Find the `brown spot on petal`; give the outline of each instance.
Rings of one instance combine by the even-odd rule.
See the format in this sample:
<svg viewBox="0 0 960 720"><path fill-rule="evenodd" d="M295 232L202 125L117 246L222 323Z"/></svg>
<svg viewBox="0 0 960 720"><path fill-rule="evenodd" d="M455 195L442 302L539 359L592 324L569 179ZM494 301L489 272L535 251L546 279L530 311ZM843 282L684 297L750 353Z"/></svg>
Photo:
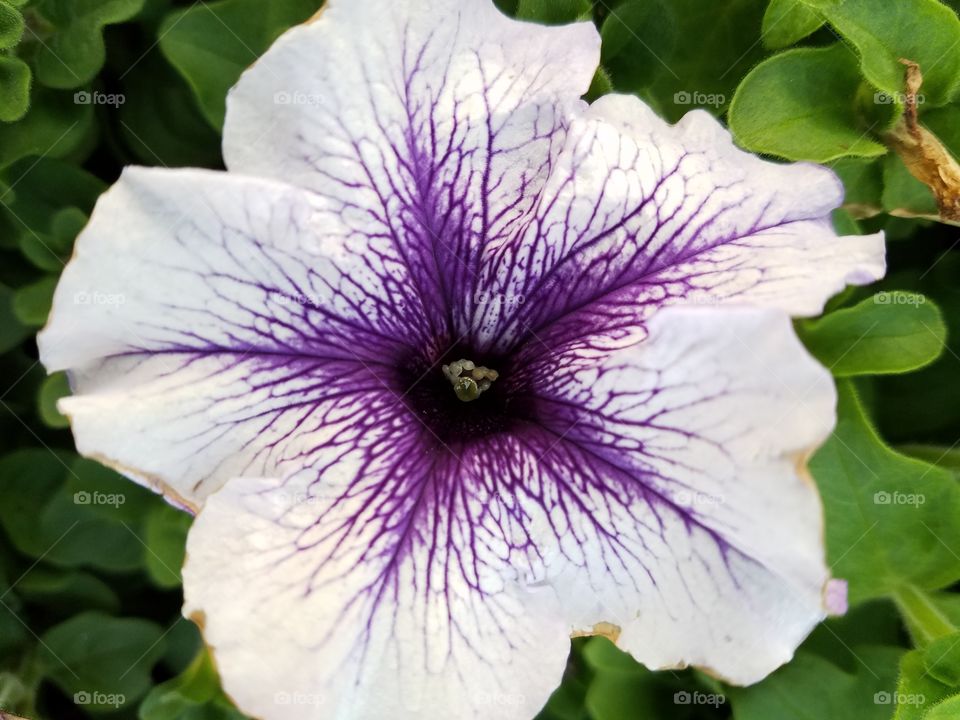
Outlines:
<svg viewBox="0 0 960 720"><path fill-rule="evenodd" d="M621 628L614 624L607 622L601 622L594 625L590 630L580 631L575 631L571 634L571 638L582 637L600 636L605 637L615 644L616 644L621 633Z"/></svg>

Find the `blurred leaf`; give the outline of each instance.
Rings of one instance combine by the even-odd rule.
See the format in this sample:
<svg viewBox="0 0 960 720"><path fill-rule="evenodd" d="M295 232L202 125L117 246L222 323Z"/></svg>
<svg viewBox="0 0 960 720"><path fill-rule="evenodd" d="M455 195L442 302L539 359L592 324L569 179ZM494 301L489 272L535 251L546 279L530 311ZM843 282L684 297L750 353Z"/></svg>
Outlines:
<svg viewBox="0 0 960 720"><path fill-rule="evenodd" d="M908 372L925 366L935 361L945 349L946 328L940 311L932 301L922 295L900 292L881 292L853 307L837 310L819 319L798 323L798 331L807 348L837 377Z"/></svg>
<svg viewBox="0 0 960 720"><path fill-rule="evenodd" d="M857 114L855 100L861 81L855 59L847 48L841 43L827 48L789 50L764 61L750 72L738 88L730 109L729 124L738 142L749 150L777 155L788 159L824 162L847 156L871 157L885 154L886 147L870 139Z"/></svg>
<svg viewBox="0 0 960 720"><path fill-rule="evenodd" d="M79 494L85 499L84 504L92 515L117 522L121 521L133 524L142 522L152 508L166 504L151 491L121 475L114 470L96 461L86 458L76 457L71 464L66 483L66 493L72 496Z"/></svg>
<svg viewBox="0 0 960 720"><path fill-rule="evenodd" d="M107 25L126 21L134 17L143 6L143 0L37 0L31 7L44 20L44 29L41 33L42 43L38 46L35 65L38 82L52 88L65 89L78 88L90 82L105 62L105 47L103 39L103 28Z"/></svg>
<svg viewBox="0 0 960 720"><path fill-rule="evenodd" d="M4 0L0 0L0 49L4 49L13 47L19 42L24 30L24 20L22 14L15 8Z"/></svg>
<svg viewBox="0 0 960 720"><path fill-rule="evenodd" d="M65 373L56 373L43 380L38 398L38 411L41 418L46 425L52 428L64 428L69 427L69 420L58 411L56 405L60 398L70 395L69 383Z"/></svg>
<svg viewBox="0 0 960 720"><path fill-rule="evenodd" d="M141 705L138 720L245 720L245 716L235 710L222 692L216 670L205 647L183 674L154 688Z"/></svg>
<svg viewBox="0 0 960 720"><path fill-rule="evenodd" d="M57 277L47 277L18 289L15 293L13 304L13 310L18 320L26 326L40 327L46 322L52 303L53 294L57 284Z"/></svg>
<svg viewBox="0 0 960 720"><path fill-rule="evenodd" d="M200 112L196 98L182 77L161 57L148 56L132 70L126 78L125 90L128 101L121 109L121 126L126 144L140 162L151 165L222 168L219 136ZM152 86L155 91L148 93L138 92L137 88L145 84Z"/></svg>
<svg viewBox="0 0 960 720"><path fill-rule="evenodd" d="M748 688L730 688L730 694L736 720L807 720L814 718L870 720L889 720L891 711L889 689L895 685L897 661L903 650L893 648L864 646L854 650L862 660L855 673L848 673L823 658L799 652L791 662L760 683Z"/></svg>
<svg viewBox="0 0 960 720"><path fill-rule="evenodd" d="M862 405L847 380L838 383L839 398L837 427L831 437L812 458L809 467L819 487L825 508L828 557L834 575L848 580L851 604L892 593L910 583L924 590L941 588L960 578L960 559L951 548L960 548L960 529L955 520L960 512L960 487L948 472L895 452L882 442L865 416Z"/></svg>
<svg viewBox="0 0 960 720"><path fill-rule="evenodd" d="M790 46L808 36L823 26L824 20L821 15L801 0L771 0L764 15L762 29L763 44L770 49L782 49Z"/></svg>
<svg viewBox="0 0 960 720"><path fill-rule="evenodd" d="M921 720L929 717L928 710L938 702L956 692L951 687L942 683L928 673L923 652L917 650L904 654L900 664L900 674L895 697L896 702L895 720Z"/></svg>
<svg viewBox="0 0 960 720"><path fill-rule="evenodd" d="M66 472L65 453L61 456L40 448L18 450L0 459L0 494L3 498L0 508L0 522L15 547L23 553L38 558L49 550L49 545L39 526L38 519L44 506L52 499L63 484Z"/></svg>
<svg viewBox="0 0 960 720"><path fill-rule="evenodd" d="M29 570L21 579L17 586L18 593L28 602L56 608L74 614L78 608L102 610L111 613L118 612L120 608L120 600L110 586L95 576L89 573L38 566Z"/></svg>
<svg viewBox="0 0 960 720"><path fill-rule="evenodd" d="M924 716L925 720L957 720L960 716L960 693L940 703L934 707Z"/></svg>
<svg viewBox="0 0 960 720"><path fill-rule="evenodd" d="M237 82L241 73L261 55L283 31L310 18L318 9L317 0L273 0L266 4L259 0L220 0L177 11L167 16L159 31L159 44L164 55L185 78L198 98L201 109L208 120L217 130L222 130L225 113L227 91Z"/></svg>
<svg viewBox="0 0 960 720"><path fill-rule="evenodd" d="M650 85L663 69L661 58L672 55L678 29L678 20L672 7L661 0L632 0L617 6L606 18L601 27L601 65L607 69L618 87L629 90L635 90Z"/></svg>
<svg viewBox="0 0 960 720"><path fill-rule="evenodd" d="M519 0L516 15L518 19L534 21L546 24L564 24L590 18L592 9L591 0Z"/></svg>
<svg viewBox="0 0 960 720"><path fill-rule="evenodd" d="M30 108L26 115L16 123L0 124L0 170L20 159L35 155L57 158L62 158L79 151L95 132L92 106L75 104L72 95L34 86Z"/></svg>
<svg viewBox="0 0 960 720"><path fill-rule="evenodd" d="M110 711L131 704L145 694L152 684L150 675L152 666L163 653L163 631L157 624L138 618L115 618L99 612L83 612L44 633L42 657L48 676L79 704L92 711Z"/></svg>
<svg viewBox="0 0 960 720"><path fill-rule="evenodd" d="M0 353L6 352L20 344L30 333L30 329L18 319L13 307L15 295L14 291L0 283Z"/></svg>
<svg viewBox="0 0 960 720"><path fill-rule="evenodd" d="M165 503L159 503L151 509L145 523L145 565L152 580L160 587L169 588L178 587L181 583L180 572L184 562L186 538L193 518L188 514Z"/></svg>
<svg viewBox="0 0 960 720"><path fill-rule="evenodd" d="M179 674L185 670L195 658L197 654L204 646L200 632L195 623L181 616L180 620L173 625L166 636L166 651L163 658L163 664L175 674Z"/></svg>
<svg viewBox="0 0 960 720"><path fill-rule="evenodd" d="M960 478L960 448L930 445L912 444L899 446L898 451L926 462L949 470Z"/></svg>
<svg viewBox="0 0 960 720"><path fill-rule="evenodd" d="M20 119L25 115L29 107L29 98L31 82L31 73L28 65L18 58L0 55L0 122L12 122ZM4 6L0 4L0 11Z"/></svg>
<svg viewBox="0 0 960 720"><path fill-rule="evenodd" d="M955 632L937 639L924 649L924 664L928 673L935 679L950 687L960 687L960 632Z"/></svg>
<svg viewBox="0 0 960 720"><path fill-rule="evenodd" d="M945 105L955 93L960 75L960 22L955 13L936 0L858 0L854 2L821 3L821 10L830 24L856 47L861 59L861 68L867 79L876 87L902 102L904 87L904 67L898 60L905 58L918 63L924 76L922 91L927 104Z"/></svg>
<svg viewBox="0 0 960 720"><path fill-rule="evenodd" d="M882 162L892 154L879 159L841 158L830 164L831 169L839 175L844 185L845 190L844 207L862 217L877 214L882 210L883 176Z"/></svg>
<svg viewBox="0 0 960 720"><path fill-rule="evenodd" d="M891 154L883 158L883 185L882 206L884 211L902 216L938 217L939 210L935 199L929 187L912 176L898 155Z"/></svg>

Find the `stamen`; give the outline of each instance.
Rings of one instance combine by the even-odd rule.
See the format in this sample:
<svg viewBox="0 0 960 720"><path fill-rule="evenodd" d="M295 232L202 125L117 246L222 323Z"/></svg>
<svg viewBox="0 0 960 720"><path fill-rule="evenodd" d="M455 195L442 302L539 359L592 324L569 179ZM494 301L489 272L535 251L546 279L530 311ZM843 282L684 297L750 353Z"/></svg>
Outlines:
<svg viewBox="0 0 960 720"><path fill-rule="evenodd" d="M481 366L477 367L473 361L462 359L441 367L445 376L451 383L457 398L464 402L469 402L477 399L484 391L488 390L499 375L497 371Z"/></svg>

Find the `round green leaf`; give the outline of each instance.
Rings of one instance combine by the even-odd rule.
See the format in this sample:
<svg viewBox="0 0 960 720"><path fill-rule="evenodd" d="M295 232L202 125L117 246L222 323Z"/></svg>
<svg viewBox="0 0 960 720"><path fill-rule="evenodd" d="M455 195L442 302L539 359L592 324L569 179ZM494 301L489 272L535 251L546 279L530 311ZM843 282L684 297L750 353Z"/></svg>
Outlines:
<svg viewBox="0 0 960 720"><path fill-rule="evenodd" d="M29 107L29 96L32 76L28 65L19 59L14 57L0 56L0 122L12 122L20 119L25 115Z"/></svg>
<svg viewBox="0 0 960 720"><path fill-rule="evenodd" d="M764 15L761 33L764 45L771 49L782 49L794 44L821 28L825 21L821 15L801 0L771 0Z"/></svg>
<svg viewBox="0 0 960 720"><path fill-rule="evenodd" d="M117 618L98 612L84 612L44 632L41 657L48 676L77 704L89 711L112 711L129 705L144 695L152 684L150 673L154 664L164 651L163 629L155 623L136 618Z"/></svg>
<svg viewBox="0 0 960 720"><path fill-rule="evenodd" d="M836 310L822 318L799 324L798 329L807 348L837 377L899 373L915 370L934 362L945 350L946 327L939 309L932 301L923 295L901 292L881 292L853 307Z"/></svg>
<svg viewBox="0 0 960 720"><path fill-rule="evenodd" d="M855 58L842 43L827 48L790 50L764 61L748 74L736 91L729 113L729 123L738 143L755 152L767 153L794 160L828 161L847 156L870 157L884 154L887 148L870 138L857 113L855 100L861 81Z"/></svg>

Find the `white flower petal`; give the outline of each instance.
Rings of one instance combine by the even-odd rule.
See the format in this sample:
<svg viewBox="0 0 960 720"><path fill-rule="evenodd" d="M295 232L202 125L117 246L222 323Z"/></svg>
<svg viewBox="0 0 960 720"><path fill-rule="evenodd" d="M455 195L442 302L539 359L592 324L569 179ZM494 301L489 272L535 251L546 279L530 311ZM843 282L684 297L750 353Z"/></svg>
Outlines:
<svg viewBox="0 0 960 720"><path fill-rule="evenodd" d="M532 493L520 503L534 521L530 537L545 558L547 579L556 586L573 626L583 630L605 621L621 627L620 645L651 668L700 665L736 683L754 683L786 661L815 624L825 616L824 592L829 576L824 559L822 516L817 489L805 469L806 458L828 435L834 423L835 392L829 374L806 353L782 311L753 309L670 308L654 316L646 341L598 358L584 354L551 359L558 367L540 390L541 422L556 438L551 448L542 455L539 487L545 498Z"/></svg>
<svg viewBox="0 0 960 720"><path fill-rule="evenodd" d="M423 434L380 414L381 423L364 436L364 446L333 445L323 464L282 480L236 478L209 498L190 533L184 576L185 614L197 618L213 651L226 690L245 711L264 720L363 720L445 718L452 720L529 720L542 707L561 678L570 644L552 589L523 589L509 563L510 549L503 525L485 508L483 496L464 482L464 470L485 463L484 453L469 452L458 461L449 455L425 453Z"/></svg>
<svg viewBox="0 0 960 720"><path fill-rule="evenodd" d="M382 239L358 236L343 227L320 197L276 182L203 171L130 170L100 200L57 289L49 325L39 336L40 356L49 371L69 369L75 395L61 401L62 410L70 416L78 450L164 492L175 503L195 508L228 478L242 473L279 474L291 462L299 468L328 437L329 419L345 412L341 405L359 396L371 402L383 394L393 403L394 365L406 356L432 346L436 333L405 268Z"/></svg>
<svg viewBox="0 0 960 720"><path fill-rule="evenodd" d="M599 35L591 22L556 28L514 21L500 14L489 0L332 0L314 22L290 30L245 74L229 95L223 151L230 171L275 178L318 192L332 203L346 224L364 234L392 238L425 292L448 305L455 338L469 330L470 309L483 289L476 286L483 249L510 239L530 214L563 141L569 121L587 107L578 98L586 92L599 62Z"/></svg>
<svg viewBox="0 0 960 720"><path fill-rule="evenodd" d="M518 300L491 308L478 319L480 340L497 350L533 333L545 344L556 347L584 334L585 328L627 341L642 337L643 321L664 304L749 304L780 308L797 317L820 314L827 299L849 284L865 284L882 276L885 269L883 235L836 237L829 214L842 203L843 189L839 179L826 168L806 163L785 165L764 161L735 148L727 131L705 111L693 111L671 127L634 96L607 95L593 104L587 114L573 122L564 152L556 162L532 222L519 246L507 246L488 256L483 283L490 294Z"/></svg>

